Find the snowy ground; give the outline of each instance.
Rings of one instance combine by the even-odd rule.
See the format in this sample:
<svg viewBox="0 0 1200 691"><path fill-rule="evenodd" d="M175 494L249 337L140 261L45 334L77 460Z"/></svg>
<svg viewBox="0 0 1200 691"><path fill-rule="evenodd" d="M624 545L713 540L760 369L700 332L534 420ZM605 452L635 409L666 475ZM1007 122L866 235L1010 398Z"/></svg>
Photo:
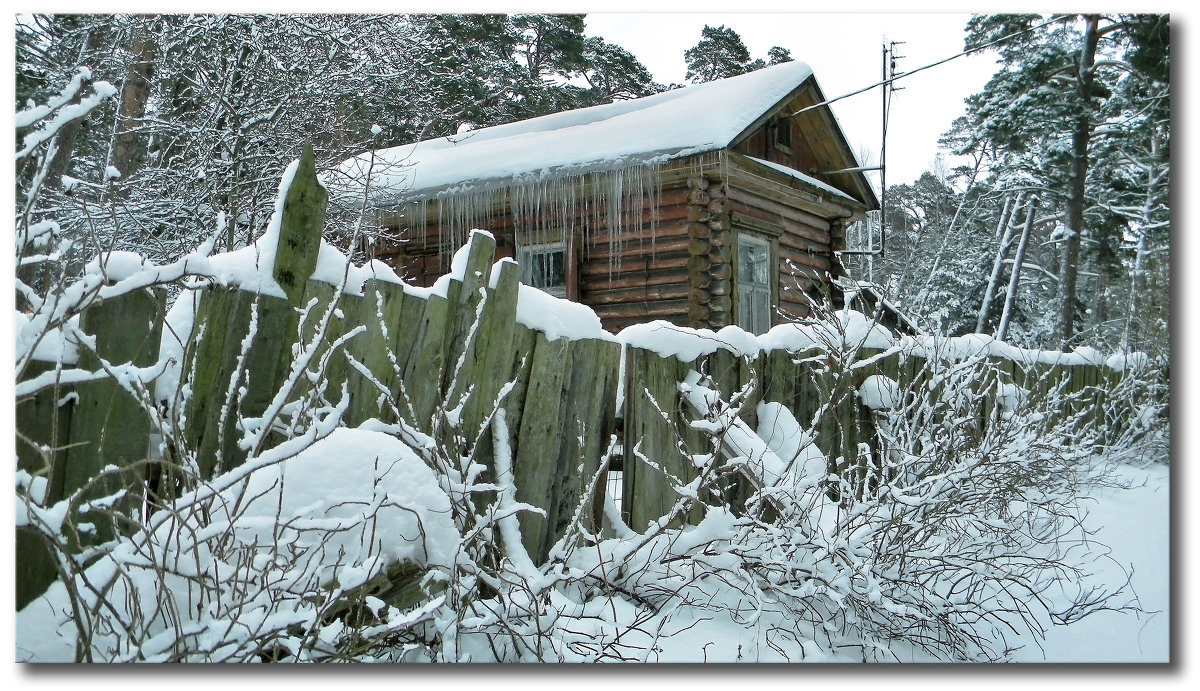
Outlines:
<svg viewBox="0 0 1200 691"><path fill-rule="evenodd" d="M1016 640L1022 648L1013 657L1014 662L1037 663L1167 663L1170 655L1170 471L1167 465L1154 464L1147 467L1117 466L1113 479L1119 487L1094 488L1082 503L1085 524L1095 541L1107 546L1110 552L1085 567L1095 574L1097 581L1115 587L1121 585L1130 569L1134 573L1128 593L1117 599L1120 603L1134 606L1146 613L1127 611L1100 611L1068 626L1051 626L1041 644L1034 635L1028 633ZM704 654L716 641L744 640L745 662L783 662L769 647L755 641L752 630L721 617L715 617L678 623L680 632L661 643L660 660L673 662L704 661ZM837 654L830 656L819 649L809 661L854 663L853 655ZM901 660L923 662L928 660L897 651Z"/></svg>
<svg viewBox="0 0 1200 691"><path fill-rule="evenodd" d="M1094 563L1095 572L1111 584L1123 580L1121 566L1133 568L1132 594L1142 609L1153 614L1143 615L1114 612L1099 612L1067 627L1052 627L1043 644L1044 652L1032 643L1014 657L1020 662L1043 662L1160 663L1169 661L1171 602L1169 588L1170 581L1169 468L1158 464L1142 469L1119 466L1117 477L1131 486L1127 489L1111 488L1094 490L1085 524L1096 531L1096 539L1111 548L1111 558Z"/></svg>
<svg viewBox="0 0 1200 691"><path fill-rule="evenodd" d="M1133 586L1141 608L1158 613L1145 616L1123 613L1102 612L1073 625L1052 630L1039 648L1033 639L1016 660L1026 662L1158 663L1168 661L1170 620L1172 615L1169 596L1170 570L1169 549L1170 467L1156 464L1145 468L1119 467L1117 476L1129 487L1095 489L1085 524L1096 531L1096 539L1111 547L1111 561L1097 562L1096 571L1117 580L1122 573L1117 564L1134 566ZM1049 667L1037 664L980 673L982 668L974 666L922 666L902 672L893 666L823 665L802 671L791 667L761 666L751 673L761 680L784 674L778 681L795 683L794 674L819 677L832 676L837 683L872 684L880 673L887 675L889 686L927 688L943 682L1010 689L1013 682L1057 688L1121 686L1135 680L1137 687L1185 685L1182 655L1177 651L1176 667L1117 666ZM614 679L590 672L579 678L577 666L546 670L514 665L492 679L498 686L526 689L568 682L575 686L610 687ZM725 687L735 670L731 667L639 666L634 675L652 680L663 674L689 687ZM689 641L726 636L745 637L745 629L725 621L703 620L663 646L665 660L689 646ZM74 687L80 679L66 668L18 666L11 680L18 686ZM478 669L439 667L408 670L416 679L466 684L479 682ZM127 685L130 679L122 673L107 679L96 679L88 686ZM207 686L206 674L172 679L171 684ZM159 674L139 675L154 685ZM319 678L300 683L317 686ZM486 666L490 677L498 668Z"/></svg>

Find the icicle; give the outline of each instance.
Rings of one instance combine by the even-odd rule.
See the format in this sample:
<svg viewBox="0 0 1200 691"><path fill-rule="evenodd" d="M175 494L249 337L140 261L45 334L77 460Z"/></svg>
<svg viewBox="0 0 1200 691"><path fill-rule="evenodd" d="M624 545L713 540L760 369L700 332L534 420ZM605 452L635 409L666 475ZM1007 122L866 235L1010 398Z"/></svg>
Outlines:
<svg viewBox="0 0 1200 691"><path fill-rule="evenodd" d="M535 179L525 178L504 186L446 190L433 200L416 200L403 204L404 225L410 234L420 234L422 248L427 248L431 240L438 241L438 252L452 253L466 242L470 231L476 228L495 230L497 212L504 208L512 216L513 242L517 247L556 241L567 245L576 229L582 233L583 243L578 249L584 259L589 258L599 235L606 234L610 277L617 272L630 232L638 232L639 242L644 242L646 233L639 232L648 223L650 250L654 251L658 218L655 212L661 200L663 160L629 165L605 171L591 171ZM437 203L436 233L432 239L426 229L431 221L428 205L430 201ZM698 171L710 168L717 159L706 159L696 164Z"/></svg>

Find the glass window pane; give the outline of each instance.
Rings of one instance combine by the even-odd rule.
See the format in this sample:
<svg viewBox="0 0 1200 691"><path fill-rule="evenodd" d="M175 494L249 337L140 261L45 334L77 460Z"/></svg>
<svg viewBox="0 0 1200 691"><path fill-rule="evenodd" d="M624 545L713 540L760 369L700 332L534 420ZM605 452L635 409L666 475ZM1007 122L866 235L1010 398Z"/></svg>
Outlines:
<svg viewBox="0 0 1200 691"><path fill-rule="evenodd" d="M566 270L566 249L560 245L548 246L521 248L518 253L518 258L522 271L522 282L530 286L539 288L558 296L564 296L567 281Z"/></svg>
<svg viewBox="0 0 1200 691"><path fill-rule="evenodd" d="M750 333L759 334L769 331L771 320L771 275L770 246L766 240L746 235L740 235L737 244L737 290L738 294L737 325Z"/></svg>
<svg viewBox="0 0 1200 691"><path fill-rule="evenodd" d="M739 281L764 285L769 284L769 247L764 243L743 237L739 242L738 262Z"/></svg>

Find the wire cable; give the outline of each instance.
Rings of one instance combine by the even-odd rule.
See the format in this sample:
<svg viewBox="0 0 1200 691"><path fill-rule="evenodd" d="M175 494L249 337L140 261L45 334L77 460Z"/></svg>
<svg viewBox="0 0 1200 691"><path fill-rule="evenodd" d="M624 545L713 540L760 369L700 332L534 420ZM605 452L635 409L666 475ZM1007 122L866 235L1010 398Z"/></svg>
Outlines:
<svg viewBox="0 0 1200 691"><path fill-rule="evenodd" d="M797 116L808 111L870 90L883 85L889 85L898 80L946 63L952 60L987 49L1017 36L1034 31L1054 23L1061 22L1065 15L1053 15L1049 20L994 40L985 44L964 50L957 54L915 69L899 74L854 91L807 106L796 111L791 117Z"/></svg>

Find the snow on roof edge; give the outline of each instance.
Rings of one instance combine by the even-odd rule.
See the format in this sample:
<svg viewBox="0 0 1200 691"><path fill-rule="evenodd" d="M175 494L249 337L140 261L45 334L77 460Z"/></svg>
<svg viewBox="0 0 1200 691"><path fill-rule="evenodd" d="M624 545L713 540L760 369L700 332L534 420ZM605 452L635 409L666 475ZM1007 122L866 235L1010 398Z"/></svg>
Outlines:
<svg viewBox="0 0 1200 691"><path fill-rule="evenodd" d="M789 167L763 159L751 156L745 156L749 159L781 173L787 175L824 192L831 194L858 204L864 203L846 193L830 185Z"/></svg>
<svg viewBox="0 0 1200 691"><path fill-rule="evenodd" d="M427 140L361 154L342 163L338 170L352 179L362 179L368 163L392 169L375 177L373 202L387 204L436 198L465 184L480 191L525 182L551 179L588 172L608 171L640 164L645 165L727 147L762 115L771 111L814 76L808 64L792 61L733 77L630 100L558 113L472 131L468 134Z"/></svg>

